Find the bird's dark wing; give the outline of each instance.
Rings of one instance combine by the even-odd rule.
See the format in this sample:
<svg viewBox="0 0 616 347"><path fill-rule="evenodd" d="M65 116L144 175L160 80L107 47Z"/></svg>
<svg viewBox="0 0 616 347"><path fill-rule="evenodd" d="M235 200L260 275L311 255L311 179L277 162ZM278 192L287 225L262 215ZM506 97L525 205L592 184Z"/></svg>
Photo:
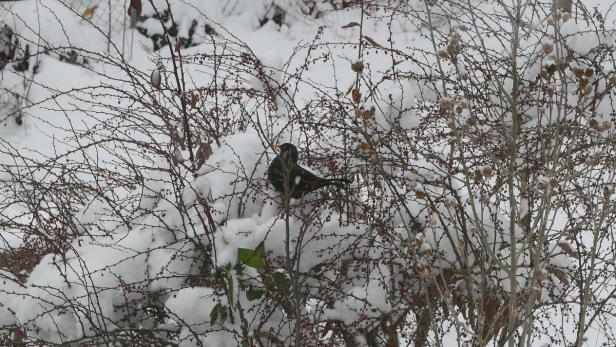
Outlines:
<svg viewBox="0 0 616 347"><path fill-rule="evenodd" d="M350 183L350 181L345 179L327 179L319 177L295 163L290 164L288 169L285 170L284 164L280 157L278 157L273 160L268 169L268 179L274 188L280 192L289 191L292 198L300 198L307 193L314 191L322 187L330 185L344 185ZM285 173L288 173L287 185L287 189L284 189L285 183Z"/></svg>
<svg viewBox="0 0 616 347"><path fill-rule="evenodd" d="M343 185L347 183L339 180L334 180L322 178L317 176L309 171L298 165L294 165L291 170L291 175L293 178L292 182L293 186L292 197L297 198L302 196L307 193L329 185Z"/></svg>
<svg viewBox="0 0 616 347"><path fill-rule="evenodd" d="M283 162L280 157L275 157L268 168L268 179L277 192L284 192L284 173Z"/></svg>

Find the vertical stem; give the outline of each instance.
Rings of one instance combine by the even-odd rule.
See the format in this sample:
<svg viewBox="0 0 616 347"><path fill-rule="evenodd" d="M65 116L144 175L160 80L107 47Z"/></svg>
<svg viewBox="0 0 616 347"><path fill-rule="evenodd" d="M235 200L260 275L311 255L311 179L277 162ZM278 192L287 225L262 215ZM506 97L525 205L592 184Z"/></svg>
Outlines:
<svg viewBox="0 0 616 347"><path fill-rule="evenodd" d="M584 282L581 300L580 311L577 329L578 329L576 339L576 347L580 347L583 345L585 332L587 330L586 323L586 316L591 296L591 284L595 273L596 265L596 260L599 244L599 237L602 232L601 226L603 225L604 221L608 214L610 202L609 201L609 195L607 195L603 202L603 205L599 220L593 231L593 242L590 255L591 255L590 271Z"/></svg>
<svg viewBox="0 0 616 347"><path fill-rule="evenodd" d="M107 48L107 53L109 54L110 52L112 31L112 7L111 0L108 0L109 13L108 16L108 29Z"/></svg>
<svg viewBox="0 0 616 347"><path fill-rule="evenodd" d="M517 319L517 285L517 262L518 258L517 247L518 240L517 240L515 227L517 218L517 199L515 193L515 183L517 152L517 139L520 125L517 104L517 92L519 85L519 80L517 72L517 52L519 41L519 25L521 18L521 11L522 5L520 0L515 2L515 16L513 19L513 30L511 44L511 57L512 77L513 83L510 100L512 121L510 140L510 157L508 177L508 186L510 217L510 221L509 230L510 234L511 264L509 274L511 295L509 304L508 331L509 336L508 341L508 345L512 347L516 346L515 338L515 334ZM523 341L518 341L522 344L518 345L523 347Z"/></svg>
<svg viewBox="0 0 616 347"><path fill-rule="evenodd" d="M176 94L180 99L182 114L182 118L185 136L186 138L190 162L194 161L192 138L189 126L188 116L186 102L185 87L184 74L182 64L182 57L179 49L177 56L174 52L174 48L171 42L169 33L161 19L160 21L163 31L169 47L172 64L177 87ZM152 0L149 1L159 19L162 18ZM169 14L173 23L175 23L169 2L167 3Z"/></svg>
<svg viewBox="0 0 616 347"><path fill-rule="evenodd" d="M285 266L291 283L293 308L295 321L294 332L294 337L295 341L293 345L301 347L303 344L303 338L301 328L301 301L299 289L299 267L294 264L298 264L301 247L296 244L295 253L292 257L291 250L291 245L292 239L290 227L290 201L292 193L291 184L291 164L289 158L285 156L281 156L282 162L284 195L283 196L283 204L285 224Z"/></svg>

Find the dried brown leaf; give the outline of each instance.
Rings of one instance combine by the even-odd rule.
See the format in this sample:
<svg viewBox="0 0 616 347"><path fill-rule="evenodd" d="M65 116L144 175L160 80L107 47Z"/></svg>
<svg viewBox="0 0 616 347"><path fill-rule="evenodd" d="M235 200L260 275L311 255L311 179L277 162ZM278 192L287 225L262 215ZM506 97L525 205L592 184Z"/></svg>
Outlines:
<svg viewBox="0 0 616 347"><path fill-rule="evenodd" d="M96 4L87 7L82 14L82 17L87 18L92 18L95 13L96 8L97 10L98 5Z"/></svg>
<svg viewBox="0 0 616 347"><path fill-rule="evenodd" d="M383 47L379 44L373 39L368 36L364 35L364 39L370 43L371 44L378 47Z"/></svg>
<svg viewBox="0 0 616 347"><path fill-rule="evenodd" d="M352 91L352 98L353 102L358 103L360 102L361 98L361 94L359 90L360 89L354 88Z"/></svg>
<svg viewBox="0 0 616 347"><path fill-rule="evenodd" d="M175 52L179 53L181 48L181 41L176 39L175 48Z"/></svg>
<svg viewBox="0 0 616 347"><path fill-rule="evenodd" d="M550 268L552 269L548 269L548 272L552 273L555 277L559 279L562 283L568 286L570 283L570 282L566 275L562 270L554 268Z"/></svg>
<svg viewBox="0 0 616 347"><path fill-rule="evenodd" d="M360 24L354 21L352 21L347 24L342 26L341 28L345 29L348 28L359 26L360 26Z"/></svg>
<svg viewBox="0 0 616 347"><path fill-rule="evenodd" d="M373 117L375 113L375 108L373 105L371 108L363 111L361 116L365 119L368 119Z"/></svg>
<svg viewBox="0 0 616 347"><path fill-rule="evenodd" d="M194 168L196 170L198 170L209 158L213 153L211 145L208 143L201 143L195 157Z"/></svg>
<svg viewBox="0 0 616 347"><path fill-rule="evenodd" d="M361 73L363 71L364 67L364 66L363 62L359 61L356 62L352 64L351 65L352 70L357 73Z"/></svg>
<svg viewBox="0 0 616 347"><path fill-rule="evenodd" d="M568 256L575 257L577 256L577 252L576 251L572 249L571 245L567 242L565 241L562 241L557 243L557 245L562 249L564 253L568 255Z"/></svg>

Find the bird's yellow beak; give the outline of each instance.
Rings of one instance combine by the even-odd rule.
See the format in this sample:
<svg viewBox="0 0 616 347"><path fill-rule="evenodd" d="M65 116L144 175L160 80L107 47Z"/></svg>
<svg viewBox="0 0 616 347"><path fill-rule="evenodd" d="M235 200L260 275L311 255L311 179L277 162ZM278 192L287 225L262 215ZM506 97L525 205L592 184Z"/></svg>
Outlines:
<svg viewBox="0 0 616 347"><path fill-rule="evenodd" d="M280 151L281 149L281 144L274 144L273 147L276 151Z"/></svg>

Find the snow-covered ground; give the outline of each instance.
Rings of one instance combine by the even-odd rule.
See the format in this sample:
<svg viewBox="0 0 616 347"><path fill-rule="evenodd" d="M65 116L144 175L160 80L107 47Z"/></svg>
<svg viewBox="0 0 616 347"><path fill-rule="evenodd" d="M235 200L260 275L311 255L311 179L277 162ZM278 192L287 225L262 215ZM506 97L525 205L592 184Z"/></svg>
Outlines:
<svg viewBox="0 0 616 347"><path fill-rule="evenodd" d="M421 323L406 309L420 301L406 297L426 294L421 281L441 270L479 271L481 260L469 253L464 264L455 263L468 242L494 246L492 256L507 265L511 255L507 217L487 209L471 213L471 206L481 206L480 197L472 195L458 175L451 185L466 206L460 209L482 221L481 231L467 239L457 227L455 211L440 203L435 210L420 194L448 194L436 182L442 178L449 144L444 140L431 142L440 157L428 158L411 153L422 144L399 142L422 126L434 127L435 136L446 123L432 120L428 105L443 102L441 86L425 76L436 76L437 61L429 29L410 16L390 14L403 10L426 11L424 2L381 2L388 6L333 10L323 1L320 16L304 14L308 1L292 0L171 1L170 16L161 22L153 16L167 8L166 0L144 1L138 28L149 35L164 35L177 22L177 37L189 38L180 45L154 50L155 41L130 28L125 1L113 0L111 28L107 2L99 3L92 17L82 15L90 3L28 0L0 3L0 19L20 37L19 56L29 44L29 68L18 72L12 65L0 72L0 92L16 94L22 124L18 124L16 111L0 110L4 118L0 132L0 178L2 185L0 248L6 254L19 254L19 249L32 249L36 264L1 266L0 325L7 327L10 337L61 343L122 345L120 340L151 331L152 346L164 337L180 345L233 346L292 341L297 325L314 334L304 336L307 345L341 340L341 333L330 326L345 323L357 344L370 344L367 330L379 322L407 321L410 332ZM295 142L307 159L301 163L319 175L354 178L349 190L328 189L328 198L314 192L285 211L280 195L267 183L267 166L275 155L272 143ZM573 343L576 322L548 294L566 298L568 288L551 272L547 286L539 288L538 301L545 302L544 317L536 317L532 345ZM443 327L430 327L429 341L451 347L472 339L470 318L453 312ZM469 13L451 14L445 4L430 15L443 47L458 31L468 43L476 33L459 31L458 25L473 20ZM613 45L613 37L580 32L592 26L571 21L562 25L570 46L586 55L601 44ZM546 264L567 275L575 261L562 250L560 236L545 241ZM520 247L516 280L519 288L531 287L533 272L531 250ZM523 40L529 53L540 46L546 18L529 15L528 34ZM601 317L587 335L589 347L614 340ZM500 267L488 278L506 293L512 291L511 274ZM447 288L443 307L453 308L451 293L457 290L468 293L478 289L460 281ZM510 48L487 34L483 43L503 56ZM380 146L379 157L357 155L357 145ZM264 266L241 256L263 245ZM597 106L599 123L610 121L610 102ZM527 76L537 75L541 64L522 60ZM386 160L405 151L408 170ZM498 5L472 1L485 13L500 13ZM412 184L376 182L383 175L404 179ZM358 116L353 104L361 104L365 113L374 105L374 115ZM163 75L160 89L152 85L153 70ZM597 2L597 13L609 13L610 2ZM361 39L363 69L354 68ZM551 230L560 232L570 224L557 219ZM381 160L380 172L365 172L373 162ZM473 69L463 61L444 68ZM306 318L295 324L295 304ZM352 89L361 87L361 102L354 101ZM510 230L519 238L524 232L518 224ZM404 191L405 209L401 208L397 190ZM459 117L460 123L472 117L467 109ZM392 294L397 285L410 291ZM426 229L416 235L415 223ZM396 72L411 77L392 79ZM186 114L191 131L185 131ZM528 111L541 124L541 117Z"/></svg>

